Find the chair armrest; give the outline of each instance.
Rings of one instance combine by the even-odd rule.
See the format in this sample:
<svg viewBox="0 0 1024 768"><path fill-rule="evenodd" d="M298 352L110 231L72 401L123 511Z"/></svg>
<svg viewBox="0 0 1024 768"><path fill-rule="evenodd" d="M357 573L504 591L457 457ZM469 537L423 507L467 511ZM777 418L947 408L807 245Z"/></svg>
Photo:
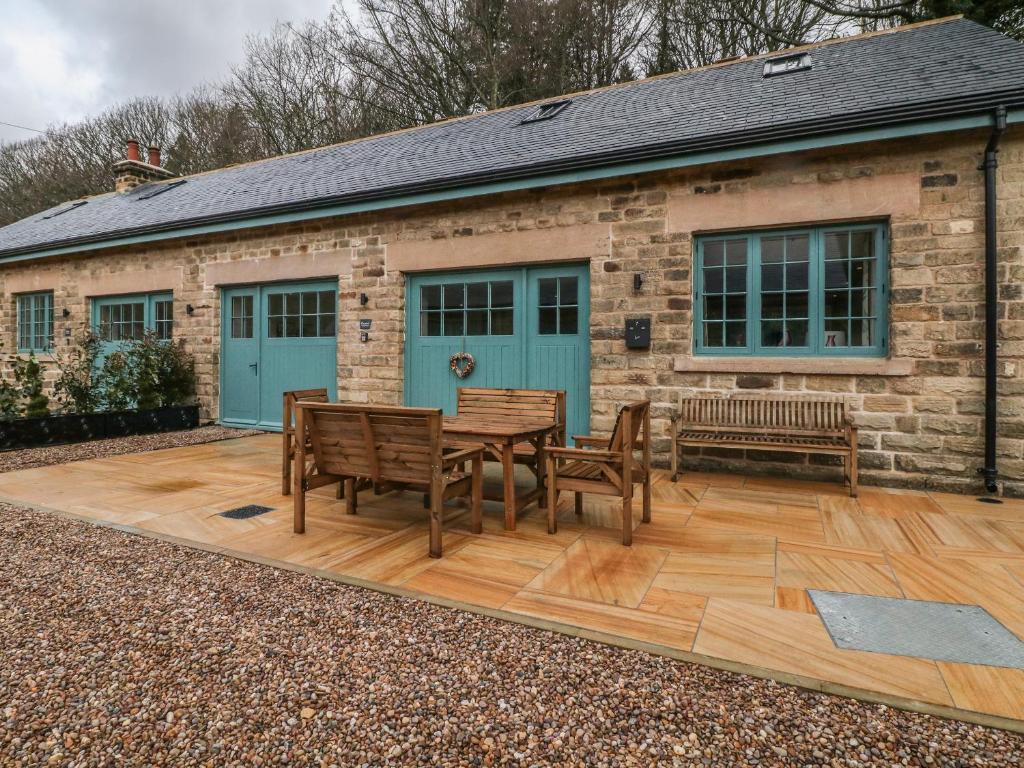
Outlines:
<svg viewBox="0 0 1024 768"><path fill-rule="evenodd" d="M470 448L459 450L453 453L442 455L442 464L445 469L460 463L474 459L482 455L485 449L482 446L477 448Z"/></svg>
<svg viewBox="0 0 1024 768"><path fill-rule="evenodd" d="M609 438L603 437L580 435L574 435L572 438L577 445L607 445L609 441Z"/></svg>
<svg viewBox="0 0 1024 768"><path fill-rule="evenodd" d="M621 461L624 455L620 452L603 450L572 448L548 448L545 453L550 457L557 458L576 459L603 462L614 461Z"/></svg>

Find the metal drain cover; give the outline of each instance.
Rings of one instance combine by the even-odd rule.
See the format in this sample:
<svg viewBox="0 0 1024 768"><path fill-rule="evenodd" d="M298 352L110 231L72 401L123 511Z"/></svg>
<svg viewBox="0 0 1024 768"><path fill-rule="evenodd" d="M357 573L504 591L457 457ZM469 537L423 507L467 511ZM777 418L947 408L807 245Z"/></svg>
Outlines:
<svg viewBox="0 0 1024 768"><path fill-rule="evenodd" d="M221 516L232 519L246 519L261 515L272 511L272 508L253 504L236 508L220 513Z"/></svg>
<svg viewBox="0 0 1024 768"><path fill-rule="evenodd" d="M1024 669L1024 643L984 609L977 606L813 590L807 590L836 647L847 649L989 666Z"/></svg>

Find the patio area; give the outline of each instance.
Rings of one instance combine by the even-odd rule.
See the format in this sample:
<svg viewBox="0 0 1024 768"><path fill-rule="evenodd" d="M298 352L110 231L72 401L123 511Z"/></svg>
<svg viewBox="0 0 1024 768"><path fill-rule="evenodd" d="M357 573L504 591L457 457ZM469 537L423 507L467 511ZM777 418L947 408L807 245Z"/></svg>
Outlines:
<svg viewBox="0 0 1024 768"><path fill-rule="evenodd" d="M280 495L280 436L260 436L0 474L0 500L52 510L253 560L318 572L348 582L419 595L469 609L811 687L1024 729L1024 670L837 649L806 591L813 589L981 606L1018 637L1024 637L1024 500L991 505L958 495L866 488L853 500L840 485L690 472L675 485L660 471L653 486L653 523L636 525L632 547L621 546L620 520L614 501L587 496L582 517L575 516L571 497L563 497L557 535L548 535L544 515L534 506L524 511L515 531L505 531L501 503L485 502L483 535L470 534L466 510L448 506L441 560L427 557L427 519L418 494L360 495L359 515L347 517L331 486L309 494L305 535L292 533L292 499ZM252 504L272 510L246 519L230 519L221 513ZM524 470L521 483L527 488L534 479ZM497 467L488 466L489 479L498 480Z"/></svg>

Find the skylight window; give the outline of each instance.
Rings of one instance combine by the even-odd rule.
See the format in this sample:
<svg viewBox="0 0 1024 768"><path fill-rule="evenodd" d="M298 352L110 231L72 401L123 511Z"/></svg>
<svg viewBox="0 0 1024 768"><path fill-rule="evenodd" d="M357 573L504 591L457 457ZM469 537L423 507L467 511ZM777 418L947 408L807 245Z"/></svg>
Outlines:
<svg viewBox="0 0 1024 768"><path fill-rule="evenodd" d="M810 69L812 65L810 52L796 54L769 59L764 62L763 75L764 78Z"/></svg>
<svg viewBox="0 0 1024 768"><path fill-rule="evenodd" d="M54 218L85 205L87 201L84 200L71 203L67 207L57 210L42 217L43 220Z"/></svg>
<svg viewBox="0 0 1024 768"><path fill-rule="evenodd" d="M524 124L541 121L553 118L567 107L571 103L571 99L565 99L563 100L547 103L539 106L525 118L520 123Z"/></svg>
<svg viewBox="0 0 1024 768"><path fill-rule="evenodd" d="M162 184L155 187L138 196L136 200L145 200L150 199L182 185L188 180L182 179L166 184Z"/></svg>

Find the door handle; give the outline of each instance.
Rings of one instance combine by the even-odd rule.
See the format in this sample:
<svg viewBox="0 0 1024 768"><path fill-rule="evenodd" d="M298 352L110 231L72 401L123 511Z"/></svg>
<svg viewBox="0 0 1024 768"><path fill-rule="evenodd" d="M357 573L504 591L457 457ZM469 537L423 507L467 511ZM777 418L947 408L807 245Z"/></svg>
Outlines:
<svg viewBox="0 0 1024 768"><path fill-rule="evenodd" d="M254 374L258 376L258 363L254 362L249 365L250 368L254 370Z"/></svg>

